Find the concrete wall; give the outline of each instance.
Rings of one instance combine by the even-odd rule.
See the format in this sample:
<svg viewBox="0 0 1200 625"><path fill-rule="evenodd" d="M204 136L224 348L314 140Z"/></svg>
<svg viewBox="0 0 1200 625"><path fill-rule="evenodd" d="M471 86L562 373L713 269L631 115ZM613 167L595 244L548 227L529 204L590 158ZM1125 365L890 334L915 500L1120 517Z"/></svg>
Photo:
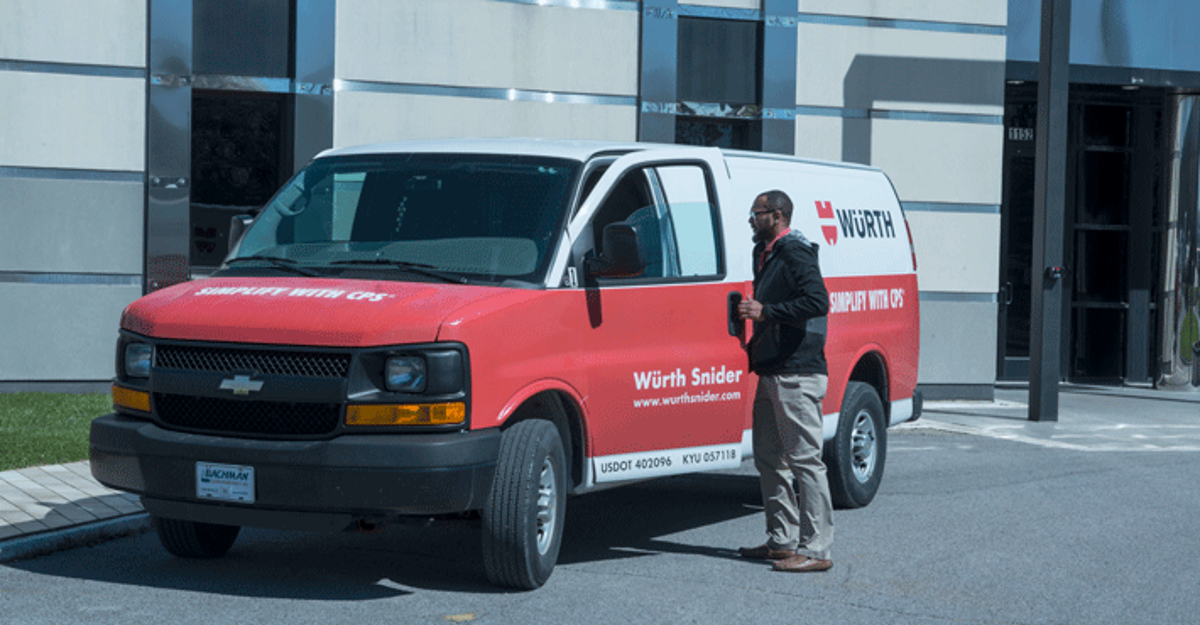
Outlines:
<svg viewBox="0 0 1200 625"><path fill-rule="evenodd" d="M871 164L887 171L907 211L918 256L922 311L922 353L919 380L929 395L989 396L996 377L997 303L1002 175L1006 1L977 2L910 0L798 0L798 25L796 151L801 155Z"/></svg>
<svg viewBox="0 0 1200 625"><path fill-rule="evenodd" d="M61 388L64 381L86 381L99 388L113 373L113 352L121 310L141 293L144 191L146 4L144 0L114 0L98 4L89 0L6 0L0 28L0 239L0 322L8 331L0 333L0 391Z"/></svg>

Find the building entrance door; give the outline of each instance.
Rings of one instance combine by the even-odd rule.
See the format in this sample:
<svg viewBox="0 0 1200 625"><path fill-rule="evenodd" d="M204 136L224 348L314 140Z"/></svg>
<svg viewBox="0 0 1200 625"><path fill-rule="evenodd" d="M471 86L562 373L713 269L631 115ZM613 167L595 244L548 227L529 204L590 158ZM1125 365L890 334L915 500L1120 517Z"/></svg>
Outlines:
<svg viewBox="0 0 1200 625"><path fill-rule="evenodd" d="M1150 382L1155 352L1156 300L1155 276L1159 262L1161 185L1166 174L1161 166L1164 94L1158 90L1129 91L1117 88L1088 88L1072 87L1070 110L1064 256L1066 265L1061 372L1068 381L1110 384ZM1032 240L1035 162L1033 135L1036 124L1036 85L1010 85L1006 110L1005 184L1002 211L1002 246L998 378L1004 380L1028 380L1029 365Z"/></svg>

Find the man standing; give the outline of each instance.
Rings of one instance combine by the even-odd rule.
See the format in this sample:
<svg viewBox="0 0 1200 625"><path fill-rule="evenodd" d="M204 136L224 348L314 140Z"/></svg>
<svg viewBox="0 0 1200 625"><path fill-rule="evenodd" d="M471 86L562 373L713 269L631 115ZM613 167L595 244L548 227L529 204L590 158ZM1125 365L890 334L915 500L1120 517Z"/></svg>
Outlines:
<svg viewBox="0 0 1200 625"><path fill-rule="evenodd" d="M793 207L789 196L776 189L759 195L751 206L750 223L754 233L754 295L739 304L740 318L754 321L753 335L748 347L750 367L759 377L753 411L753 445L767 521L768 542L758 547L738 549L741 557L772 560L774 570L800 572L824 571L831 568L830 551L833 535L832 505L822 456L823 428L821 406L828 380L824 349L829 298L818 265L817 246L790 227ZM799 483L799 493L793 488L793 476Z"/></svg>

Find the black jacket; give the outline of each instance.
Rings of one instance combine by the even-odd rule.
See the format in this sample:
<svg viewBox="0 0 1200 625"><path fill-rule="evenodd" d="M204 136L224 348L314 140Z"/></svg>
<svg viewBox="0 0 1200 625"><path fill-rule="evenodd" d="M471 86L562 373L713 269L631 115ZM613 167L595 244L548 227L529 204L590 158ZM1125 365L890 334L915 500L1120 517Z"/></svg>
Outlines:
<svg viewBox="0 0 1200 625"><path fill-rule="evenodd" d="M818 264L818 246L793 229L790 233L779 239L760 269L758 261L767 244L760 242L754 247L754 298L764 305L765 321L754 322L754 331L749 346L750 368L759 375L788 374L828 374L824 352L829 298Z"/></svg>

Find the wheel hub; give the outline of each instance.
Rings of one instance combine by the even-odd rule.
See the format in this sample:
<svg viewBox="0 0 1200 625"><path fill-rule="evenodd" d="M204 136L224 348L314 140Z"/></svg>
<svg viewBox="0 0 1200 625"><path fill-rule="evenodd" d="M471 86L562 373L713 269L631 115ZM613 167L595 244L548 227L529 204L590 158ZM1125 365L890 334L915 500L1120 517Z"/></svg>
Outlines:
<svg viewBox="0 0 1200 625"><path fill-rule="evenodd" d="M861 483L867 482L873 474L877 457L876 440L877 435L874 420L868 411L862 410L854 418L851 434L851 462L855 478Z"/></svg>
<svg viewBox="0 0 1200 625"><path fill-rule="evenodd" d="M537 536L536 541L539 553L545 555L552 543L557 530L555 522L557 515L557 501L555 471L553 464L547 457L543 462L539 479L538 490L536 525Z"/></svg>

